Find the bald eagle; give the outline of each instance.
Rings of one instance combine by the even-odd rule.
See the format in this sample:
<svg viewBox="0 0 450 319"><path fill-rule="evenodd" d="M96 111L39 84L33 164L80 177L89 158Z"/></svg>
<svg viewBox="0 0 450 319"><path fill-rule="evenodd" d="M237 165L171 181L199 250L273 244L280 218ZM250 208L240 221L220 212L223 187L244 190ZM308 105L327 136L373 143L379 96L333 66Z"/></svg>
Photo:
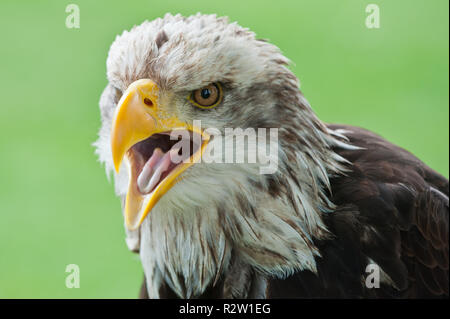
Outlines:
<svg viewBox="0 0 450 319"><path fill-rule="evenodd" d="M102 125L95 145L100 159L114 176L116 193L121 198L128 247L140 255L145 277L140 297L159 298L420 298L448 296L448 277L449 181L407 151L362 128L324 123L318 119L300 90L298 80L287 67L289 61L275 45L256 38L254 33L222 17L198 14L188 17L167 14L164 18L144 22L117 37L111 47L107 60L107 83L100 100ZM276 142L277 169L270 173L260 173L261 163L219 161L220 152L210 152L223 146L223 139L206 132L209 127L222 134L227 128L258 129L277 128L276 140L267 134L253 144L249 139L244 144L254 146L255 152L266 151L270 143ZM174 162L173 157L187 152L182 161ZM180 133L189 147L179 145ZM238 152L236 146L223 152Z"/></svg>

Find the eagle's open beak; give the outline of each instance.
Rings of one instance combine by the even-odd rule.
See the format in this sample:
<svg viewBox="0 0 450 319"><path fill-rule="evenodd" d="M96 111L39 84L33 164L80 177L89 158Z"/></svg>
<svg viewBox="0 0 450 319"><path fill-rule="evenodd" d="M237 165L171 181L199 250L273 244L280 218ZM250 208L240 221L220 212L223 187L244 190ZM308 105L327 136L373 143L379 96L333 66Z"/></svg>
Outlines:
<svg viewBox="0 0 450 319"><path fill-rule="evenodd" d="M136 229L162 196L178 181L177 177L190 166L199 161L210 137L200 129L181 121L176 117L165 112L163 107L159 103L159 90L156 84L148 79L142 79L132 83L123 94L116 109L113 121L111 138L112 156L116 172L118 172L124 157L128 159L130 177L125 206L125 219L128 229ZM162 161L164 145L167 152L173 145L167 134L175 130L181 130L188 131L191 137L195 135L200 136L200 144L197 148L193 147L193 151L188 161L184 161L177 164L164 164L165 171L157 175L156 185L154 181L150 182L152 188L144 192L138 185L138 178L142 175L156 174L151 162Z"/></svg>

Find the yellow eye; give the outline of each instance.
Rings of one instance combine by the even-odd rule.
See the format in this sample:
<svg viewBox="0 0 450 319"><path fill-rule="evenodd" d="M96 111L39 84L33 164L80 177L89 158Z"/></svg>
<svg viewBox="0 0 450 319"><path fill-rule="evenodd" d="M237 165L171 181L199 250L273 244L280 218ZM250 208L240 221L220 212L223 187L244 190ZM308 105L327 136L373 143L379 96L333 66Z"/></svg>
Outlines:
<svg viewBox="0 0 450 319"><path fill-rule="evenodd" d="M191 103L198 107L208 109L212 108L218 105L222 100L223 94L222 89L219 83L212 83L212 84L196 90L191 93L188 99L189 99Z"/></svg>

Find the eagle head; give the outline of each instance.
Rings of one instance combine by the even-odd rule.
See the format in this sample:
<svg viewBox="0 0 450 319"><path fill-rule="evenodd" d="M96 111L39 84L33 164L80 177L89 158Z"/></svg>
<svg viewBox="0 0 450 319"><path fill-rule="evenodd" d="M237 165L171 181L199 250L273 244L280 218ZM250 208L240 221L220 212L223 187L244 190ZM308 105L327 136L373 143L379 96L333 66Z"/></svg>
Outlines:
<svg viewBox="0 0 450 319"><path fill-rule="evenodd" d="M107 60L107 85L100 99L102 125L96 145L98 155L108 171L114 171L116 193L121 198L126 227L132 248L140 251L150 296L157 296L161 283L166 283L181 297L195 296L220 280L225 280L232 264L250 265L259 272L283 277L299 269L314 269L317 252L312 239L327 235L321 216L332 205L325 194L329 175L342 170L343 159L332 151L332 147L343 143L339 133L330 131L318 120L300 91L298 80L287 67L288 61L276 46L258 38L249 30L216 15L175 16L168 14L164 18L142 23L117 37L111 47ZM228 162L223 159L231 152L233 157L251 158L254 154L267 154L271 143L275 143L275 153L268 156L276 162L275 170L262 174L260 162ZM227 139L239 137L244 136L246 154L240 154L239 143L227 143ZM267 134L251 140L248 134L267 128ZM227 128L238 129L232 137L225 135ZM276 134L268 134L270 128L276 128Z"/></svg>

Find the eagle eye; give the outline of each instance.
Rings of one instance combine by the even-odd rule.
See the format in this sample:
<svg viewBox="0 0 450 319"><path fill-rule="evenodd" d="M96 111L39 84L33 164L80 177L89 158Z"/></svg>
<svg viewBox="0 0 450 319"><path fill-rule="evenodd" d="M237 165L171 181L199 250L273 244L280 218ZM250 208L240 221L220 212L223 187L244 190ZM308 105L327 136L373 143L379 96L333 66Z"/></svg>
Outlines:
<svg viewBox="0 0 450 319"><path fill-rule="evenodd" d="M209 109L214 107L218 105L222 101L223 93L221 85L218 83L213 83L201 88L193 91L188 98L192 104L200 108L204 108Z"/></svg>

